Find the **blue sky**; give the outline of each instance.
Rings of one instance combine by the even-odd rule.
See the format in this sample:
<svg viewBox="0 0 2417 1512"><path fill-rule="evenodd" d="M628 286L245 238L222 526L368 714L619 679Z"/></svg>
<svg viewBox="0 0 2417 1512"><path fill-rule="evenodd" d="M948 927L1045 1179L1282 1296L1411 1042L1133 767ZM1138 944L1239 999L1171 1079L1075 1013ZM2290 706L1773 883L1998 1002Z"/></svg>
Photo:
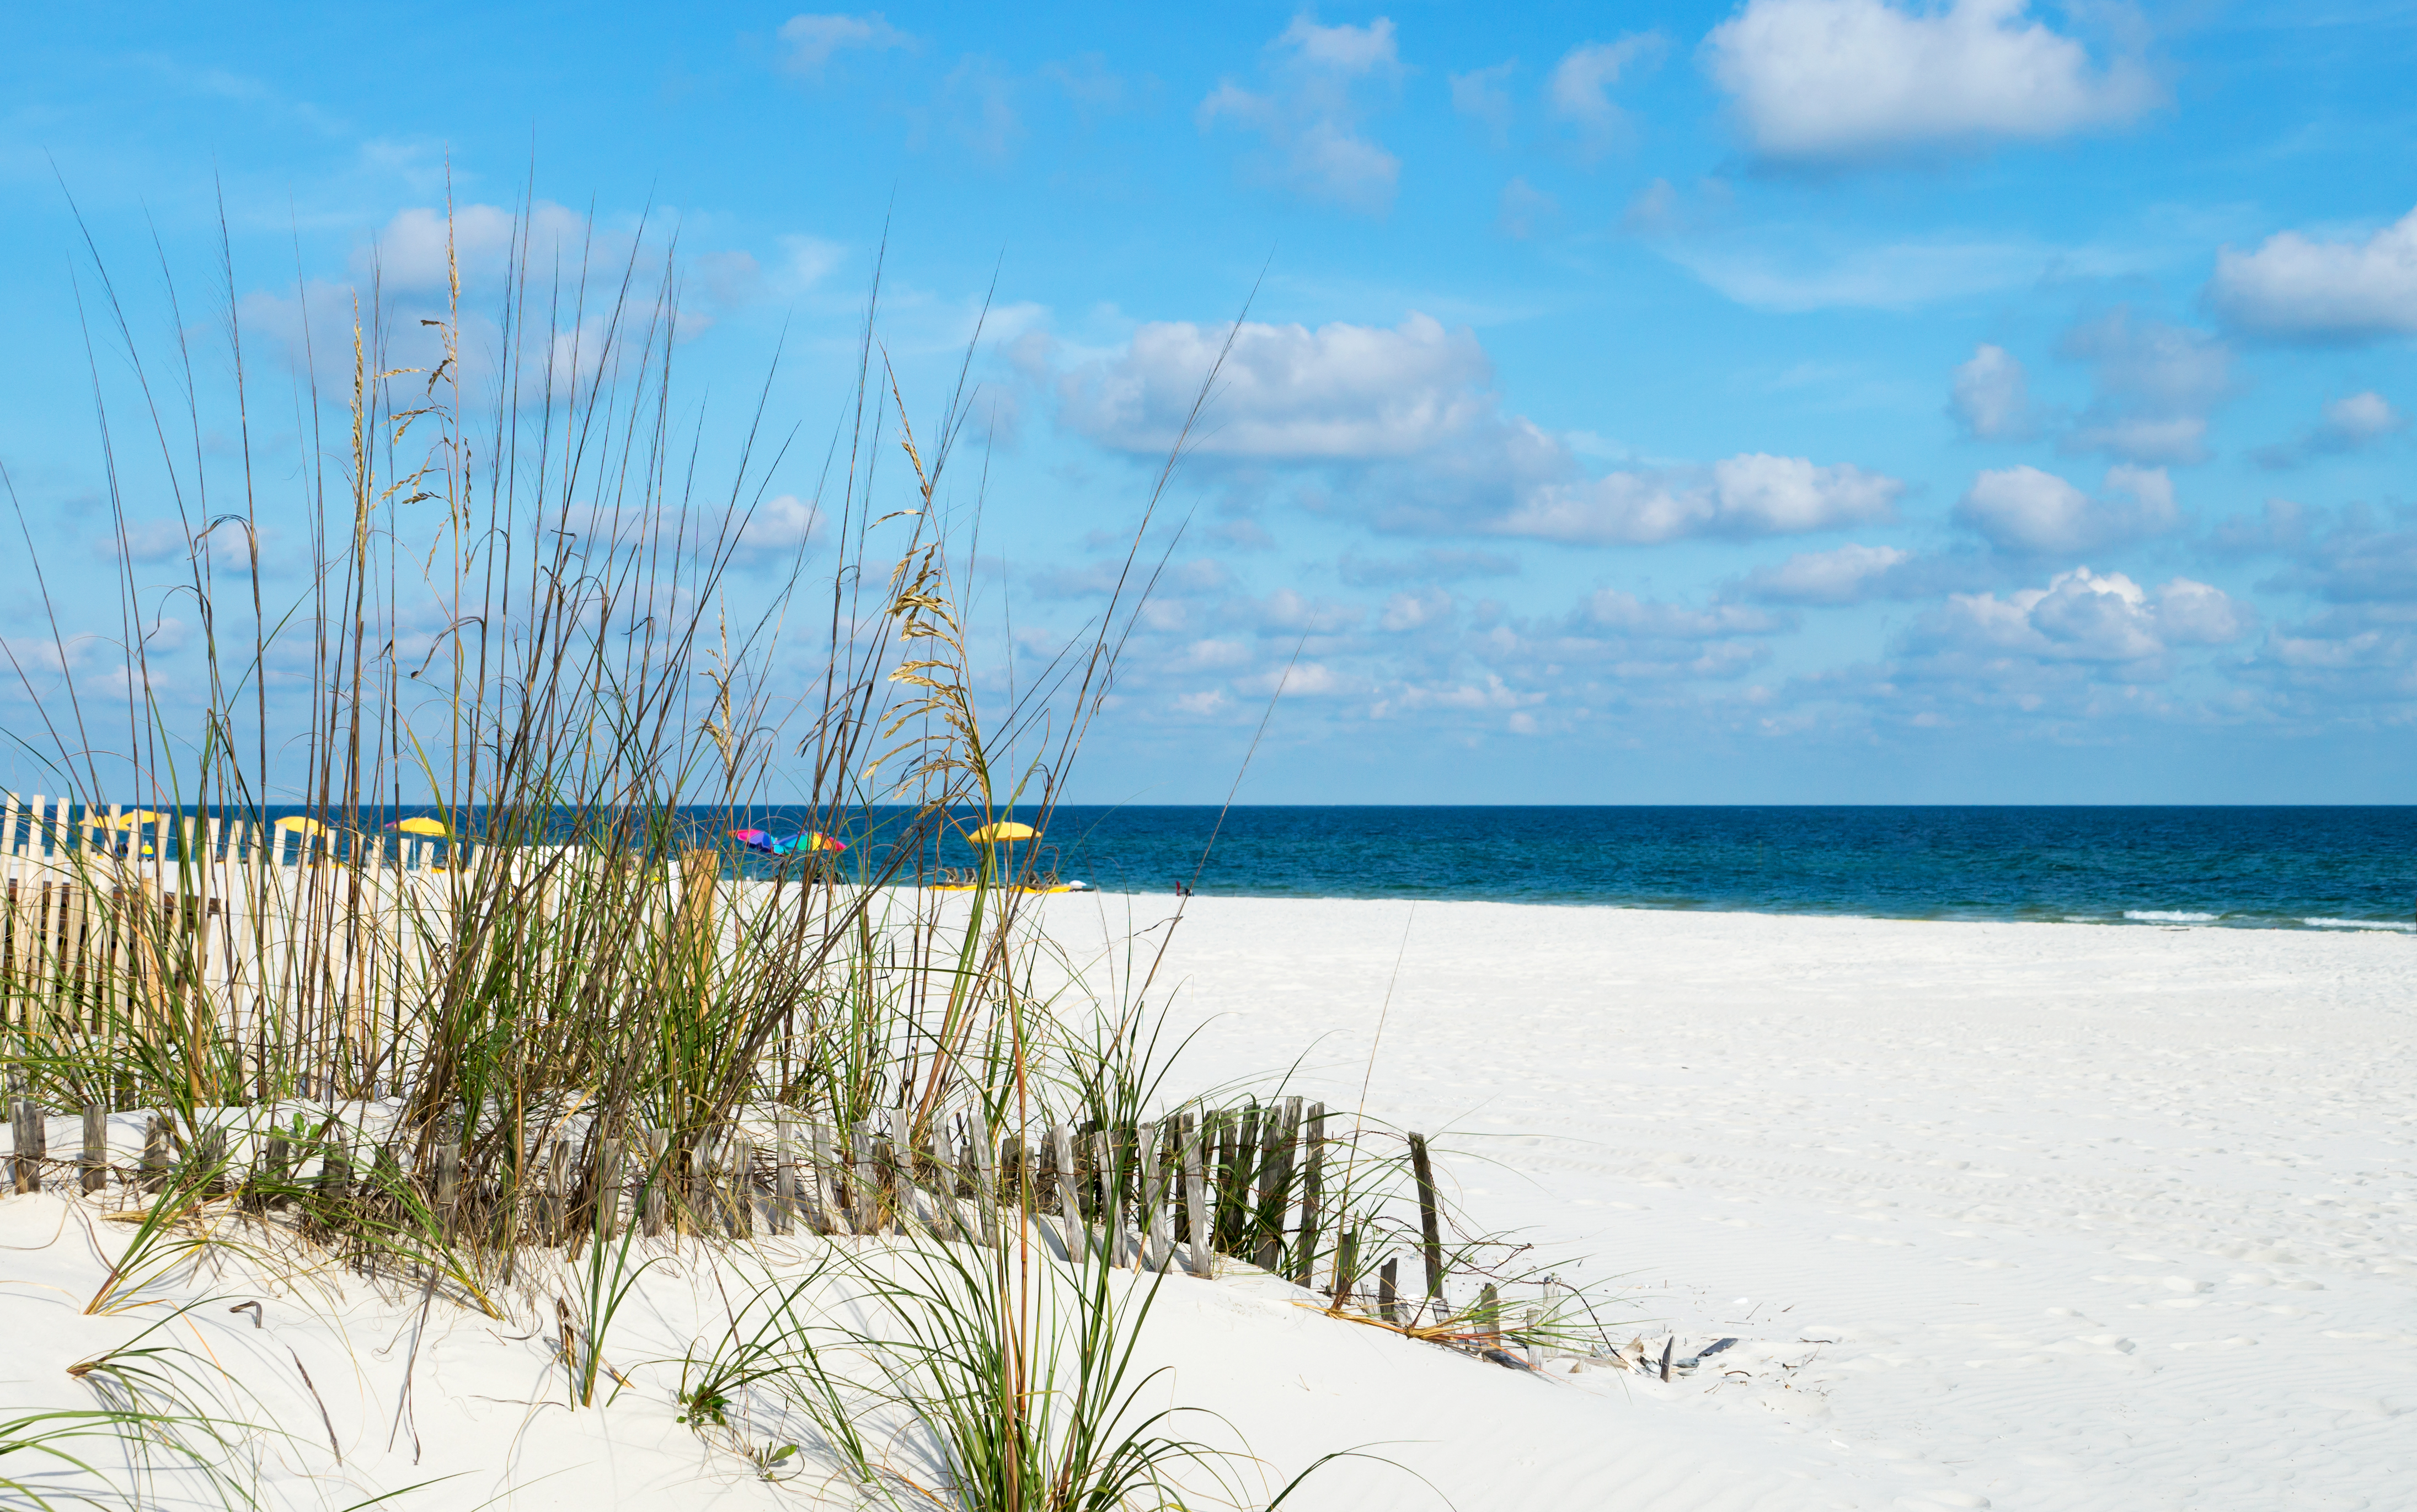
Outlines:
<svg viewBox="0 0 2417 1512"><path fill-rule="evenodd" d="M1248 309L1206 430L1171 496L1185 531L1074 790L1093 802L1222 799L1288 662L1292 670L1242 795L1298 802L2405 801L2417 694L2417 521L2409 513L2417 325L2417 14L2403 7L1748 1L1744 6L971 8L803 13L779 8L26 8L0 24L0 258L14 360L0 367L0 458L62 583L97 574L99 456L76 302L74 200L113 265L214 275L222 202L239 305L259 332L384 265L391 285L420 277L448 178L468 226L535 196L542 218L677 236L694 315L680 361L700 388L749 393L783 341L775 417L824 435L840 413L876 248L889 235L882 325L914 406L936 409L996 280L975 373L987 473L984 604L1029 647L1078 627L1225 325ZM48 635L22 594L0 605L0 634L24 648ZM820 451L773 484L811 509Z"/></svg>

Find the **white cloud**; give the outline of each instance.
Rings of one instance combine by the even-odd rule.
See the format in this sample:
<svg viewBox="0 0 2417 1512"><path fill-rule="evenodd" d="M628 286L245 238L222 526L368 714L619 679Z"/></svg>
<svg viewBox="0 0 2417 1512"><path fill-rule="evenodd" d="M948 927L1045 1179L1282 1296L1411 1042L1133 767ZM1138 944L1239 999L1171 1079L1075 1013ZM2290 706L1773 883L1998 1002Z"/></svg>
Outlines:
<svg viewBox="0 0 2417 1512"><path fill-rule="evenodd" d="M2122 573L2097 574L2086 567L2055 575L2045 588L2019 590L2001 598L1992 594L1951 595L1945 606L1923 617L1911 637L1918 647L2006 654L2048 661L2143 664L2163 657L2171 646L2227 644L2247 633L2253 621L2247 608L2211 585L2178 577L2151 593Z"/></svg>
<svg viewBox="0 0 2417 1512"><path fill-rule="evenodd" d="M737 540L741 547L759 551L793 550L803 546L819 533L822 522L818 508L792 494L783 494L759 503L747 516Z"/></svg>
<svg viewBox="0 0 2417 1512"><path fill-rule="evenodd" d="M2407 427L2409 419L2379 393L2369 390L2325 402L2323 429L2349 445L2361 445Z"/></svg>
<svg viewBox="0 0 2417 1512"><path fill-rule="evenodd" d="M2172 487L2166 471L2116 463L2106 472L2105 497L2092 499L2062 477L2027 465L1980 473L1953 511L1956 521L1984 537L2002 551L2043 554L2067 553L2165 533L2180 523Z"/></svg>
<svg viewBox="0 0 2417 1512"><path fill-rule="evenodd" d="M1580 622L1588 627L1627 635L1659 639L1702 641L1743 635L1765 635L1786 628L1790 620L1765 611L1728 603L1699 611L1674 604L1644 600L1620 590L1602 589L1591 594L1580 609Z"/></svg>
<svg viewBox="0 0 2417 1512"><path fill-rule="evenodd" d="M2128 308L2119 308L2101 317L2077 324L2061 339L2060 355L2092 364L2097 393L2062 443L2068 450L2102 451L2138 463L2186 463L2206 460L2207 413L2231 394L2231 352L2225 342L2202 331L2134 314Z"/></svg>
<svg viewBox="0 0 2417 1512"><path fill-rule="evenodd" d="M1517 561L1502 554L1467 548L1425 549L1407 559L1364 558L1347 552L1336 566L1343 582L1357 586L1382 586L1404 582L1452 582L1489 577L1516 576L1520 569Z"/></svg>
<svg viewBox="0 0 2417 1512"><path fill-rule="evenodd" d="M2067 249L2027 239L1977 239L1954 234L1874 246L1837 246L1834 232L1825 228L1762 226L1744 231L1678 238L1656 249L1722 295L1753 308L1791 313L1831 308L1908 310L2036 283L2052 267L2073 262ZM1631 223L1642 229L1673 208L1672 198L1649 189L1630 210Z"/></svg>
<svg viewBox="0 0 2417 1512"><path fill-rule="evenodd" d="M1449 76L1449 85L1453 110L1485 126L1489 139L1497 147L1507 145L1513 114L1513 101L1507 85L1510 76L1516 68L1515 61L1508 61L1486 68Z"/></svg>
<svg viewBox="0 0 2417 1512"><path fill-rule="evenodd" d="M448 221L445 207L408 207L397 213L353 262L355 275L366 280L373 273L388 290L435 291L447 288L449 268L457 268L465 285L479 285L506 276L517 258L532 270L550 270L558 265L575 269L594 229L585 215L542 200L532 207L524 222L510 210L491 204L472 204L454 206Z"/></svg>
<svg viewBox="0 0 2417 1512"><path fill-rule="evenodd" d="M1364 26L1318 24L1303 15L1269 45L1270 87L1256 92L1225 79L1201 101L1194 117L1203 131L1228 121L1263 137L1269 153L1263 166L1270 177L1303 196L1375 215L1390 207L1398 178L1399 160L1362 130L1366 109L1354 88L1367 83L1390 87L1400 74L1392 23L1382 17Z"/></svg>
<svg viewBox="0 0 2417 1512"><path fill-rule="evenodd" d="M123 560L134 563L149 564L190 556L194 543L189 539L184 523L173 518L129 522L125 528ZM112 560L121 560L120 540L113 532L94 537L89 544L95 554Z"/></svg>
<svg viewBox="0 0 2417 1512"><path fill-rule="evenodd" d="M1658 33L1631 35L1610 43L1586 41L1572 49L1556 66L1547 80L1547 97L1553 114L1574 129L1582 150L1589 156L1600 154L1626 130L1626 114L1611 100L1609 89L1632 65L1657 60L1667 45Z"/></svg>
<svg viewBox="0 0 2417 1512"><path fill-rule="evenodd" d="M1414 312L1392 329L1335 323L1317 328L1247 323L1236 333L1194 446L1206 453L1288 461L1403 458L1428 450L1495 419L1491 364L1473 333ZM1073 428L1105 446L1147 455L1171 447L1225 340L1224 330L1184 322L1157 322L1140 326L1123 354L1077 370L1061 379L1062 416Z"/></svg>
<svg viewBox="0 0 2417 1512"><path fill-rule="evenodd" d="M1806 163L1837 163L2012 140L2047 140L2131 120L2161 101L2162 89L2136 58L2118 57L2097 67L2081 43L2027 17L2025 0L1950 0L1944 8L1913 9L1876 0L1748 0L1741 12L1711 32L1704 46L1710 73L1732 98L1754 149L1768 159Z"/></svg>
<svg viewBox="0 0 2417 1512"><path fill-rule="evenodd" d="M845 49L881 51L913 47L915 38L889 23L881 11L858 14L799 14L783 23L777 34L784 49L783 67L790 72L811 78L818 78L833 55Z"/></svg>
<svg viewBox="0 0 2417 1512"><path fill-rule="evenodd" d="M961 59L942 82L933 114L934 124L977 159L995 164L1011 159L1025 132L1014 100L1015 81L991 58L969 56Z"/></svg>
<svg viewBox="0 0 2417 1512"><path fill-rule="evenodd" d="M1236 680L1235 686L1245 693L1263 698L1280 693L1285 698L1306 697L1330 698L1354 690L1354 683L1324 662L1302 661Z"/></svg>
<svg viewBox="0 0 2417 1512"><path fill-rule="evenodd" d="M1398 632L1424 627L1449 619L1454 605L1453 595L1440 587L1432 586L1413 592L1401 592L1391 596L1378 618L1379 627L1385 630Z"/></svg>
<svg viewBox="0 0 2417 1512"><path fill-rule="evenodd" d="M2325 401L2319 421L2289 442L2259 447L2250 453L2252 461L2270 469L2288 468L2320 457L2348 454L2364 449L2409 428L2409 417L2376 391L2368 390Z"/></svg>
<svg viewBox="0 0 2417 1512"><path fill-rule="evenodd" d="M2252 252L2223 247L2206 294L2210 304L2226 323L2245 333L2278 340L2353 341L2387 336L2417 334L2417 209L2364 238L2318 239L2294 230L2277 233Z"/></svg>
<svg viewBox="0 0 2417 1512"><path fill-rule="evenodd" d="M2036 433L2037 424L2023 364L2002 347L1983 342L1970 359L1954 370L1951 410L1970 438L1988 440L2022 440Z"/></svg>
<svg viewBox="0 0 2417 1512"><path fill-rule="evenodd" d="M1574 542L1644 544L1698 536L1748 537L1802 533L1889 520L1904 485L1896 479L1848 464L1819 466L1807 460L1752 453L1718 461L1701 475L1617 472L1596 479L1543 487L1525 499L1496 527L1500 533Z"/></svg>
<svg viewBox="0 0 2417 1512"><path fill-rule="evenodd" d="M1899 548L1849 544L1827 552L1796 553L1781 564L1755 568L1739 584L1737 596L1760 602L1816 605L1855 604L1874 596L1886 577L1913 559L1910 552Z"/></svg>
<svg viewBox="0 0 2417 1512"><path fill-rule="evenodd" d="M1641 544L1698 536L1739 537L1808 532L1890 519L1901 482L1857 467L1748 452L1707 466L1585 476L1571 440L1503 412L1492 385L1492 366L1474 333L1414 313L1391 328L1335 323L1316 328L1246 322L1237 332L1189 448L1207 457L1320 468L1348 505L1391 530L1524 536L1569 542ZM1173 445L1225 340L1223 329L1177 321L1145 324L1122 351L1081 364L1057 378L1060 423L1101 445L1135 455L1163 455Z"/></svg>
<svg viewBox="0 0 2417 1512"><path fill-rule="evenodd" d="M781 268L783 285L791 292L800 293L811 290L838 266L847 251L842 244L809 234L783 234L776 239L783 254Z"/></svg>

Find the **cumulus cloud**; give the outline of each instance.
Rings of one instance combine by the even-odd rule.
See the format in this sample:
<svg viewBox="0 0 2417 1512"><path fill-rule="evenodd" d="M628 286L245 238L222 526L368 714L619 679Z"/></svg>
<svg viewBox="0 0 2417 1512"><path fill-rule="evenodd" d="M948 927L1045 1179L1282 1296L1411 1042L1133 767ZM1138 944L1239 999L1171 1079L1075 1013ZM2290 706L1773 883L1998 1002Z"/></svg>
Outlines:
<svg viewBox="0 0 2417 1512"><path fill-rule="evenodd" d="M1572 440L1501 411L1485 354L1472 332L1414 313L1391 329L1338 323L1316 328L1248 323L1236 331L1210 401L1188 445L1205 457L1326 468L1351 506L1390 530L1506 535L1599 544L1646 544L1696 536L1741 537L1801 533L1889 520L1903 483L1856 466L1749 452L1706 466L1585 476ZM1123 351L1079 365L1057 378L1061 420L1071 429L1114 449L1138 455L1163 455L1175 441L1226 339L1221 328L1164 321L1142 325Z"/></svg>
<svg viewBox="0 0 2417 1512"><path fill-rule="evenodd" d="M2094 370L2095 394L2063 441L2067 450L2098 451L2140 463L2187 463L2205 460L2208 413L2231 394L2231 350L2224 341L2202 331L2141 316L2121 306L2104 316L2075 324L2059 343L2060 355L2089 363Z"/></svg>
<svg viewBox="0 0 2417 1512"><path fill-rule="evenodd" d="M1762 603L1806 605L1841 605L1860 603L1887 594L1890 582L1913 560L1912 553L1900 548L1849 544L1827 552L1796 553L1778 565L1756 567L1733 587L1730 596Z"/></svg>
<svg viewBox="0 0 2417 1512"><path fill-rule="evenodd" d="M2278 232L2252 252L2223 247L2205 296L2222 321L2245 334L2278 340L2349 342L2417 333L2417 209L2367 236L2320 239L2297 231Z"/></svg>
<svg viewBox="0 0 2417 1512"><path fill-rule="evenodd" d="M1625 113L1611 99L1610 89L1629 68L1659 60L1667 45L1658 32L1627 36L1610 43L1586 41L1573 48L1554 68L1547 81L1546 98L1554 115L1573 130L1581 152L1588 157L1600 155L1627 130Z"/></svg>
<svg viewBox="0 0 2417 1512"><path fill-rule="evenodd" d="M2248 608L2213 586L2180 577L2151 592L2122 573L2099 574L2083 566L2052 577L2045 587L2019 590L2001 598L1994 594L1951 595L1946 604L1919 620L1909 641L1920 651L1952 650L2044 660L2109 664L2155 662L2174 647L2228 644L2247 634L2254 621Z"/></svg>
<svg viewBox="0 0 2417 1512"><path fill-rule="evenodd" d="M365 280L373 275L386 289L419 292L443 290L456 268L467 287L487 284L505 277L517 260L531 269L576 268L597 230L585 215L558 204L540 200L524 218L494 204L472 204L454 206L449 219L444 206L402 209L353 260L354 274ZM627 249L616 238L615 250Z"/></svg>
<svg viewBox="0 0 2417 1512"><path fill-rule="evenodd" d="M737 539L741 548L766 552L798 549L820 535L823 521L816 507L791 494L782 494L761 502L745 516Z"/></svg>
<svg viewBox="0 0 2417 1512"><path fill-rule="evenodd" d="M2042 141L2130 121L2162 101L2162 89L2138 59L2125 55L2096 64L2083 44L2028 16L2025 0L1951 0L1942 8L1904 8L1878 0L1748 0L1741 12L1711 32L1704 44L1709 71L1732 100L1753 148L1769 160L1832 164L2020 140Z"/></svg>
<svg viewBox="0 0 2417 1512"><path fill-rule="evenodd" d="M1392 632L1402 632L1429 627L1449 620L1454 606L1454 597L1447 590L1436 585L1420 590L1401 592L1391 595L1378 616L1379 628Z"/></svg>
<svg viewBox="0 0 2417 1512"><path fill-rule="evenodd" d="M1204 428L1193 435L1195 449L1212 454L1289 461L1406 457L1465 433L1495 417L1491 364L1474 334L1415 312L1392 329L1335 323L1316 328L1246 322L1233 336ZM1065 421L1091 439L1119 450L1156 454L1172 446L1227 337L1225 330L1184 322L1156 322L1141 325L1122 354L1067 373L1059 384Z"/></svg>
<svg viewBox="0 0 2417 1512"><path fill-rule="evenodd" d="M1616 472L1596 479L1549 485L1534 491L1495 527L1499 533L1571 542L1645 544L1699 536L1741 537L1804 533L1890 520L1904 485L1899 480L1848 464L1817 465L1807 459L1749 453L1722 461L1697 474Z"/></svg>
<svg viewBox="0 0 2417 1512"><path fill-rule="evenodd" d="M2103 497L2092 498L2060 476L2026 465L1980 473L1953 511L1955 522L1978 533L2001 551L2035 554L2064 554L2162 534L2174 528L2180 521L2171 482L2164 470L2117 464L2108 469Z"/></svg>
<svg viewBox="0 0 2417 1512"><path fill-rule="evenodd" d="M1272 178L1299 194L1367 213L1381 213L1391 204L1400 161L1365 132L1366 91L1390 91L1401 73L1391 20L1380 18L1364 26L1321 24L1300 15L1268 47L1268 88L1254 91L1226 79L1199 104L1194 118L1204 132L1227 122L1262 137L1268 153L1260 167Z"/></svg>
<svg viewBox="0 0 2417 1512"><path fill-rule="evenodd" d="M2035 434L2038 428L2024 365L2004 348L1984 342L1977 347L1972 357L1954 370L1950 410L1969 438L1986 440L2025 440Z"/></svg>
<svg viewBox="0 0 2417 1512"><path fill-rule="evenodd" d="M95 537L88 544L96 556L141 564L151 564L190 556L194 543L189 538L184 523L172 518L127 522L123 542L114 533Z"/></svg>
<svg viewBox="0 0 2417 1512"><path fill-rule="evenodd" d="M889 23L881 11L858 14L797 14L784 23L776 33L783 49L783 65L790 73L818 79L834 54L845 50L882 51L913 47L915 38Z"/></svg>
<svg viewBox="0 0 2417 1512"><path fill-rule="evenodd" d="M2259 447L2249 455L2258 465L2273 470L2289 468L2314 459L2361 450L2408 428L2409 419L2375 390L2368 390L2324 402L2320 420L2290 442Z"/></svg>

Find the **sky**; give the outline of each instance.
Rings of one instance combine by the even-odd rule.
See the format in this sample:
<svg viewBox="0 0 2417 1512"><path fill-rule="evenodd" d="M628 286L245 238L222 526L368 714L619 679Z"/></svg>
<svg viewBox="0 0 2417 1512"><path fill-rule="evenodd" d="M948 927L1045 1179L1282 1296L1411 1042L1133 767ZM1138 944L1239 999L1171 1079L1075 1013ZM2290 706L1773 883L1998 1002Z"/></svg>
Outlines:
<svg viewBox="0 0 2417 1512"><path fill-rule="evenodd" d="M90 367L91 260L212 286L295 360L297 311L363 286L426 287L448 193L473 255L516 214L676 246L684 275L682 382L722 396L765 391L775 421L826 438L845 413L869 289L911 413L937 413L965 366L980 476L985 629L1037 656L1088 623L1209 365L1224 362L1150 543L1172 553L1068 793L1100 802L1763 803L2407 802L2417 706L2417 523L2409 481L2417 400L2417 11L2404 6L1745 0L1744 5L973 8L805 13L778 7L13 7L0 29L0 284L13 360L0 366L0 461L47 569L70 598L108 552ZM824 486L817 443L768 480L802 550ZM31 656L51 633L23 592L0 597L0 638ZM155 340L211 324L200 295L137 334ZM136 482L127 502L138 543L167 513Z"/></svg>

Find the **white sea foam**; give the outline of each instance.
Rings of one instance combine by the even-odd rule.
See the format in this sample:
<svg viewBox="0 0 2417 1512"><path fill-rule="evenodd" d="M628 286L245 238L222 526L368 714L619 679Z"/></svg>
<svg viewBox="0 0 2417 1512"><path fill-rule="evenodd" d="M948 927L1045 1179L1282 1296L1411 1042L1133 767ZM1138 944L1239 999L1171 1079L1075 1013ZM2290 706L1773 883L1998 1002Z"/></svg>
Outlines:
<svg viewBox="0 0 2417 1512"><path fill-rule="evenodd" d="M2147 922L2172 923L2212 923L2219 915L2213 914L2196 912L2147 910L2127 910L2123 915L2128 920Z"/></svg>
<svg viewBox="0 0 2417 1512"><path fill-rule="evenodd" d="M2349 919L2328 917L2309 917L2300 920L2303 925L2316 928L2334 929L2394 930L2404 932L2417 931L2417 924L2395 921Z"/></svg>

